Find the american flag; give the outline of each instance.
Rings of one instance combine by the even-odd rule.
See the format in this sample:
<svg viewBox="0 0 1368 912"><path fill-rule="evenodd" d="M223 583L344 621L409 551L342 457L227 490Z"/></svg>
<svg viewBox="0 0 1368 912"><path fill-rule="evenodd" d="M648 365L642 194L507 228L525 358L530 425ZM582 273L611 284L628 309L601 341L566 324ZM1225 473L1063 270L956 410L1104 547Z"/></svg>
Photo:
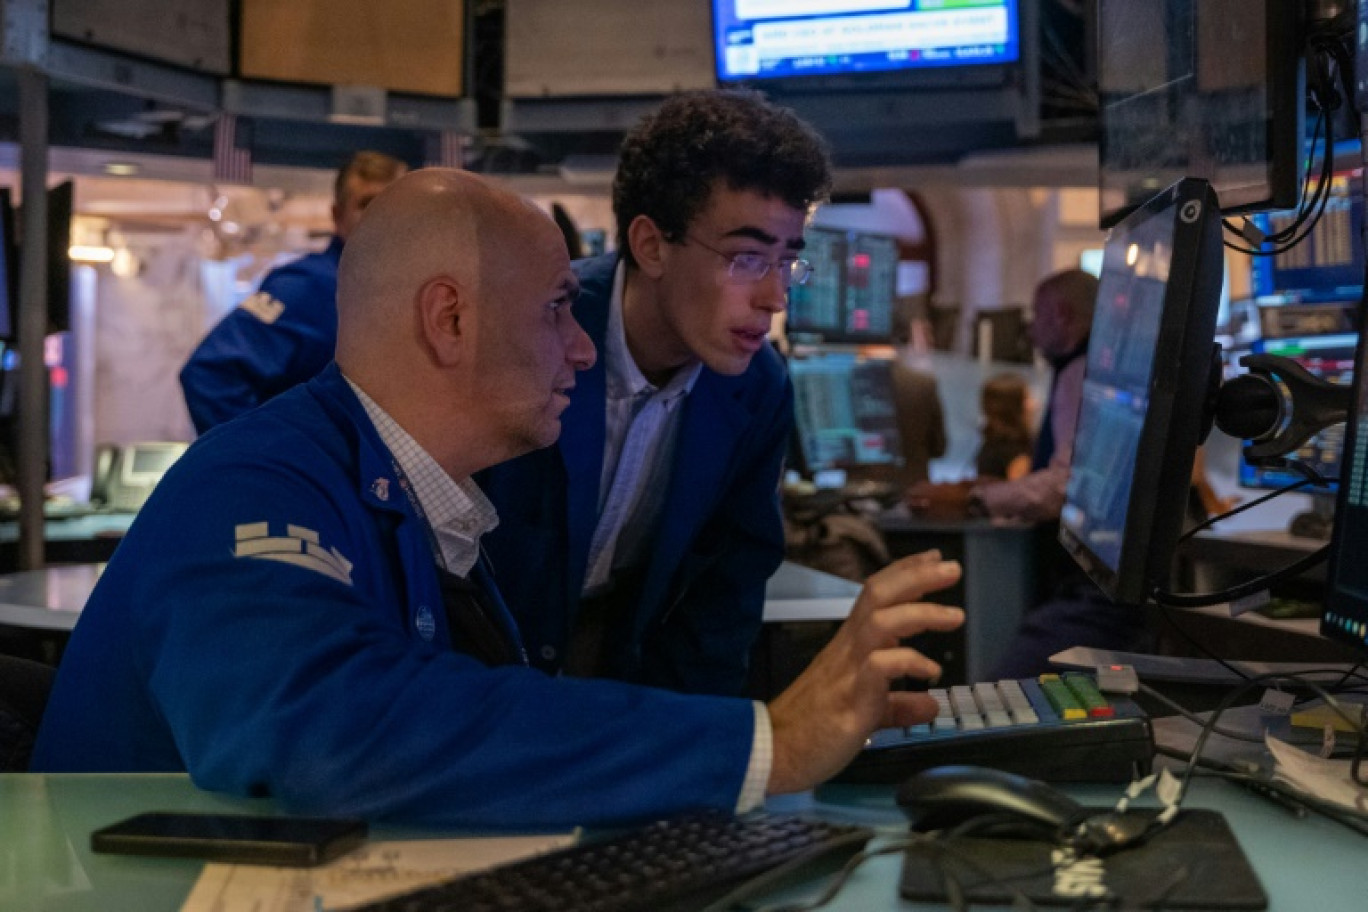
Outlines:
<svg viewBox="0 0 1368 912"><path fill-rule="evenodd" d="M243 124L241 140L239 136L239 123L237 115L224 112L218 119L215 125L213 153L213 179L218 182L250 184L252 180L252 157L250 145L250 130L247 124Z"/></svg>
<svg viewBox="0 0 1368 912"><path fill-rule="evenodd" d="M430 137L425 144L425 166L463 169L465 165L464 153L466 138L457 131L442 131L435 136Z"/></svg>

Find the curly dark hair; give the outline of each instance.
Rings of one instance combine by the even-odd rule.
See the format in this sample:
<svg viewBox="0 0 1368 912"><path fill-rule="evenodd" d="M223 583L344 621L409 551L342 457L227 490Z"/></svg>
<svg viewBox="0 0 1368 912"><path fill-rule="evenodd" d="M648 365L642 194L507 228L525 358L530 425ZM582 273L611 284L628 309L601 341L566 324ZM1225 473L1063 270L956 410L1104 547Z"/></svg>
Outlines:
<svg viewBox="0 0 1368 912"><path fill-rule="evenodd" d="M622 144L613 189L613 203L619 252L634 264L627 238L628 227L639 214L650 217L669 241L678 241L706 203L715 183L720 179L732 190L754 191L781 199L792 207L803 210L828 196L833 180L825 141L792 111L772 104L756 91L693 91L672 96L631 130Z"/></svg>

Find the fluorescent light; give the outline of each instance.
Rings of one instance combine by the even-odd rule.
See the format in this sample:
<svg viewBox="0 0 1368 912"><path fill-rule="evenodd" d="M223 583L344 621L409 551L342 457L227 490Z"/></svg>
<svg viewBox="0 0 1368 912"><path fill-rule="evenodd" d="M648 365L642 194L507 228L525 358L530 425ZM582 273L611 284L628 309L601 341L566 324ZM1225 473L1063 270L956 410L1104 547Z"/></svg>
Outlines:
<svg viewBox="0 0 1368 912"><path fill-rule="evenodd" d="M71 245L68 251L68 255L71 261L83 263L111 263L115 257L115 252L112 248L105 246L81 245Z"/></svg>

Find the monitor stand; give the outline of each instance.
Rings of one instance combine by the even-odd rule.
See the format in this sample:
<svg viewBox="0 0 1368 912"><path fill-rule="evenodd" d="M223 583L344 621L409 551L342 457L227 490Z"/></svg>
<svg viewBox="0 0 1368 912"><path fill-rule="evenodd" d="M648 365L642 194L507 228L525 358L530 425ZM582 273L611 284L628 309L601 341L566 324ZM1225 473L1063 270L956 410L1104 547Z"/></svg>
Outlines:
<svg viewBox="0 0 1368 912"><path fill-rule="evenodd" d="M1328 542L1331 536L1334 520L1334 500L1330 497L1312 495L1312 509L1295 515L1289 524L1288 533L1295 537L1324 541Z"/></svg>

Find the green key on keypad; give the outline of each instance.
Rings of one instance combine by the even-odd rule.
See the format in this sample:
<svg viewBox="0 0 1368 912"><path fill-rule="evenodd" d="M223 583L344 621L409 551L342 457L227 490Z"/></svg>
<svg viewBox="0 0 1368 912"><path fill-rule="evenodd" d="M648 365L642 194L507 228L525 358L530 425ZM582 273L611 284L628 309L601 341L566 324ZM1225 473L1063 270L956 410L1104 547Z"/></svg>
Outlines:
<svg viewBox="0 0 1368 912"><path fill-rule="evenodd" d="M1049 702L1061 719L1068 720L1086 719L1087 711L1074 693L1058 675L1052 674L1040 675L1038 680L1042 691Z"/></svg>
<svg viewBox="0 0 1368 912"><path fill-rule="evenodd" d="M1089 717L1094 718L1108 718L1114 716L1114 710L1104 695L1100 692L1091 676L1077 673L1071 673L1064 676L1064 682L1073 692L1086 709Z"/></svg>

